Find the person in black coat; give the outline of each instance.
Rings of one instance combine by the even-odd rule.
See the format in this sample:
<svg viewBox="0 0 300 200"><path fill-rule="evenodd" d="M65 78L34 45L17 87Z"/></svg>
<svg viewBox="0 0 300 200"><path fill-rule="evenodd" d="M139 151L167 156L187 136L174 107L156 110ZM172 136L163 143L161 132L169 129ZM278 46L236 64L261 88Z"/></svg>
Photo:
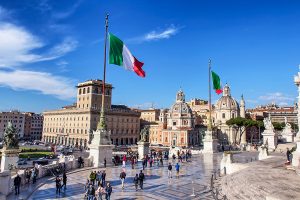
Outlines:
<svg viewBox="0 0 300 200"><path fill-rule="evenodd" d="M139 174L139 179L140 187L143 191L143 184L145 177L145 176L142 170L141 170Z"/></svg>
<svg viewBox="0 0 300 200"><path fill-rule="evenodd" d="M66 190L67 176L65 171L63 174L63 183L62 188L64 185L64 190Z"/></svg>
<svg viewBox="0 0 300 200"><path fill-rule="evenodd" d="M20 192L21 178L18 173L17 175L14 179L15 193L15 195L18 195Z"/></svg>
<svg viewBox="0 0 300 200"><path fill-rule="evenodd" d="M112 192L112 188L110 184L111 183L107 183L105 191L106 191L106 200L110 200L110 197Z"/></svg>
<svg viewBox="0 0 300 200"><path fill-rule="evenodd" d="M57 176L55 181L56 183L56 194L60 194L61 190L61 178L60 180L59 176Z"/></svg>
<svg viewBox="0 0 300 200"><path fill-rule="evenodd" d="M136 190L137 191L138 190L139 176L137 173L133 180Z"/></svg>

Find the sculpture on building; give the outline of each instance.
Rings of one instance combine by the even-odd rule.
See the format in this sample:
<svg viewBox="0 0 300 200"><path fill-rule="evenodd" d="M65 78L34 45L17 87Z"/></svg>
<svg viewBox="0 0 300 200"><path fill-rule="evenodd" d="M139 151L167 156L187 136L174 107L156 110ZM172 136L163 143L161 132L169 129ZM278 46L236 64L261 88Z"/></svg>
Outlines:
<svg viewBox="0 0 300 200"><path fill-rule="evenodd" d="M13 126L11 122L8 122L8 124L4 134L4 142L6 149L18 149L19 145L18 144L18 138L17 131Z"/></svg>
<svg viewBox="0 0 300 200"><path fill-rule="evenodd" d="M145 127L141 130L140 134L141 138L140 142L148 142L149 130L149 126L143 126Z"/></svg>

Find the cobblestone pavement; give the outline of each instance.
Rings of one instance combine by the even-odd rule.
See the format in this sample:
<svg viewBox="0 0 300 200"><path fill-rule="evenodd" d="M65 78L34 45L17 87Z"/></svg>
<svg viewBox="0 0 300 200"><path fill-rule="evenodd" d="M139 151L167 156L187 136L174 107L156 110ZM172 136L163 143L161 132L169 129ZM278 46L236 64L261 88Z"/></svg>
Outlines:
<svg viewBox="0 0 300 200"><path fill-rule="evenodd" d="M210 154L205 154L193 157L191 162L181 164L181 170L179 179L175 179L175 171L172 179L168 179L167 174L167 162L164 160L164 167L159 167L155 166L150 169L149 167L144 171L146 178L145 176L144 191L140 190L136 192L133 183L133 178L142 168L140 163L135 169L131 170L131 166L127 166L126 169L127 176L125 182L125 188L123 192L121 188L121 183L119 179L119 175L122 169L121 167L106 168L107 175L107 179L112 185L113 189L112 200L143 200L147 199L160 200L165 200L170 199L174 200L193 199L213 199L213 198L209 189L210 178L213 170L218 169L221 157L221 154L209 155ZM31 195L30 200L51 199L64 199L68 200L75 199L73 200L83 199L84 195L84 184L91 171L87 170L84 171L73 173L68 176L67 190L63 192L60 196L56 195L55 186L55 182L48 182L39 188ZM190 197L193 192L193 187L196 197ZM176 164L174 161L172 165Z"/></svg>

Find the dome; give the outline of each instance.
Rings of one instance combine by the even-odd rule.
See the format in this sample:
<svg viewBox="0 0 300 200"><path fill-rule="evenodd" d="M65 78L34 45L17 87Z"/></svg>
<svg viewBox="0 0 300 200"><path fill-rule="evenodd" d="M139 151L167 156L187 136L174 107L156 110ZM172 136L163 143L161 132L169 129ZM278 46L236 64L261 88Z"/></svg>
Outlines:
<svg viewBox="0 0 300 200"><path fill-rule="evenodd" d="M232 97L231 98L230 87L226 84L223 91L223 96L219 99L215 105L215 108L218 110L224 110L222 109L229 110L239 110L239 105L236 100Z"/></svg>
<svg viewBox="0 0 300 200"><path fill-rule="evenodd" d="M182 113L183 114L191 114L192 112L192 111L189 106L185 101L185 96L184 92L180 89L180 90L181 91L177 92L176 99L176 103L171 107L170 112L172 114L176 113L181 114L179 115L180 117Z"/></svg>

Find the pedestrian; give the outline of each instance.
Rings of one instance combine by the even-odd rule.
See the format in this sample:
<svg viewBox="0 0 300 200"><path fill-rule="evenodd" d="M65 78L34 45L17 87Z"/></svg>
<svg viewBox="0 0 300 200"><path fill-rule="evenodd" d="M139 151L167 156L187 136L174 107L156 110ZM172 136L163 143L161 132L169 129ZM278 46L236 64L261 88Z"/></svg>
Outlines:
<svg viewBox="0 0 300 200"><path fill-rule="evenodd" d="M143 185L145 178L145 176L142 170L140 170L139 177L140 189L144 190L143 189Z"/></svg>
<svg viewBox="0 0 300 200"><path fill-rule="evenodd" d="M65 191L66 190L67 176L65 171L63 174L63 183L62 188L63 186Z"/></svg>
<svg viewBox="0 0 300 200"><path fill-rule="evenodd" d="M104 186L105 185L106 177L106 172L104 170L102 173L102 185Z"/></svg>
<svg viewBox="0 0 300 200"><path fill-rule="evenodd" d="M137 192L138 189L139 177L137 173L133 180L136 190Z"/></svg>
<svg viewBox="0 0 300 200"><path fill-rule="evenodd" d="M95 190L93 186L91 185L89 185L89 187L86 193L87 199L88 200L94 200L95 196Z"/></svg>
<svg viewBox="0 0 300 200"><path fill-rule="evenodd" d="M104 159L104 168L106 168L106 156Z"/></svg>
<svg viewBox="0 0 300 200"><path fill-rule="evenodd" d="M122 186L122 190L124 190L124 184L126 176L126 174L124 170L120 173L121 184Z"/></svg>
<svg viewBox="0 0 300 200"><path fill-rule="evenodd" d="M131 164L133 170L134 168L134 158L132 157L131 160Z"/></svg>
<svg viewBox="0 0 300 200"><path fill-rule="evenodd" d="M90 176L90 180L93 186L95 184L96 174L95 172L91 171Z"/></svg>
<svg viewBox="0 0 300 200"><path fill-rule="evenodd" d="M98 188L96 192L97 196L98 196L98 200L102 200L102 197L104 193L105 195L105 191L103 186L102 185L101 183L98 187Z"/></svg>
<svg viewBox="0 0 300 200"><path fill-rule="evenodd" d="M102 172L100 171L98 171L96 175L97 184L99 187L102 182Z"/></svg>
<svg viewBox="0 0 300 200"><path fill-rule="evenodd" d="M176 173L176 177L179 178L179 174L180 166L178 163L175 165Z"/></svg>
<svg viewBox="0 0 300 200"><path fill-rule="evenodd" d="M90 183L89 179L88 178L84 186L85 193L86 193L89 187Z"/></svg>
<svg viewBox="0 0 300 200"><path fill-rule="evenodd" d="M14 179L15 194L16 195L18 195L20 192L21 178L18 173L17 175Z"/></svg>
<svg viewBox="0 0 300 200"><path fill-rule="evenodd" d="M32 169L32 174L31 172L32 178L32 183L35 184L37 175L37 171L35 167Z"/></svg>
<svg viewBox="0 0 300 200"><path fill-rule="evenodd" d="M145 158L144 158L142 162L143 170L144 170L147 162Z"/></svg>
<svg viewBox="0 0 300 200"><path fill-rule="evenodd" d="M169 163L168 168L168 178L172 178L172 167L171 163Z"/></svg>
<svg viewBox="0 0 300 200"><path fill-rule="evenodd" d="M61 188L61 178L60 180L59 176L57 176L55 181L56 183L56 194L59 194L60 196Z"/></svg>
<svg viewBox="0 0 300 200"><path fill-rule="evenodd" d="M173 160L177 159L176 158L175 154L172 155Z"/></svg>
<svg viewBox="0 0 300 200"><path fill-rule="evenodd" d="M286 157L287 155L287 162L290 163L291 163L291 150L290 152L289 148L287 148Z"/></svg>
<svg viewBox="0 0 300 200"><path fill-rule="evenodd" d="M110 197L112 192L112 188L109 182L108 182L105 189L106 195L106 200L110 200Z"/></svg>
<svg viewBox="0 0 300 200"><path fill-rule="evenodd" d="M28 185L30 182L31 172L27 167L25 171L25 175Z"/></svg>
<svg viewBox="0 0 300 200"><path fill-rule="evenodd" d="M125 168L126 166L126 155L123 156L122 167Z"/></svg>

